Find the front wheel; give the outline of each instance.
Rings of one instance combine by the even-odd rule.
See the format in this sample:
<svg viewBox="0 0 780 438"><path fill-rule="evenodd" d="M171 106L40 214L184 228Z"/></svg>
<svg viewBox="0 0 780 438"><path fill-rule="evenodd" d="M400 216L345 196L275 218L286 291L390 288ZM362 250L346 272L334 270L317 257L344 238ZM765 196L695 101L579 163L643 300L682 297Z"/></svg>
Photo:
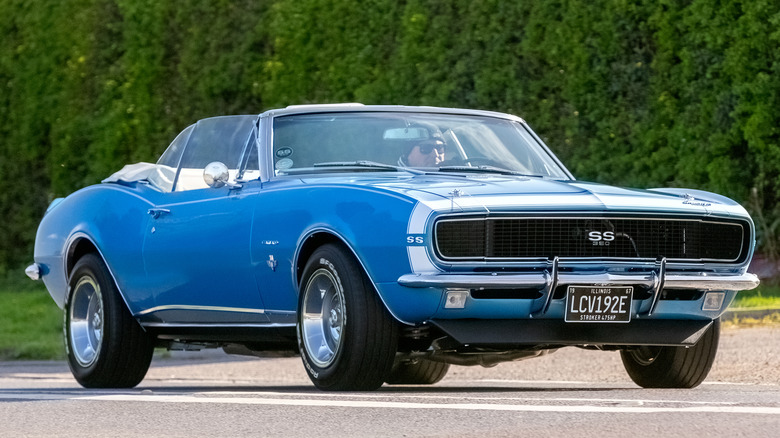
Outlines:
<svg viewBox="0 0 780 438"><path fill-rule="evenodd" d="M87 388L127 388L136 386L144 377L150 365L154 347L153 341L132 316L125 305L103 260L94 254L86 254L76 263L69 284L71 291L65 306L64 322L65 342L69 366L78 383Z"/></svg>
<svg viewBox="0 0 780 438"><path fill-rule="evenodd" d="M397 325L378 298L373 286L353 256L339 245L327 244L316 250L308 261L302 275L297 324L299 348L306 371L317 388L325 390L372 390L381 386L390 372L397 348Z"/></svg>
<svg viewBox="0 0 780 438"><path fill-rule="evenodd" d="M635 383L644 388L692 388L697 386L706 378L713 364L717 351L720 329L720 320L717 319L693 347L676 347L644 346L625 350L621 350L621 358L628 374Z"/></svg>

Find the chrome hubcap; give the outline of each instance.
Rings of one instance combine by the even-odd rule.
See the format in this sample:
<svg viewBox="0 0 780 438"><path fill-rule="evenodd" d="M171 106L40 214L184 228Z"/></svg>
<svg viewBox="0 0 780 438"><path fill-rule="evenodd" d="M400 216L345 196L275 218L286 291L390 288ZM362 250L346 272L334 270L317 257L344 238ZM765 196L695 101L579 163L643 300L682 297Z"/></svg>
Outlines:
<svg viewBox="0 0 780 438"><path fill-rule="evenodd" d="M302 311L302 334L304 347L311 360L319 367L326 367L332 363L341 346L342 333L346 322L342 288L331 272L325 269L319 269L311 277L304 291Z"/></svg>
<svg viewBox="0 0 780 438"><path fill-rule="evenodd" d="M100 351L104 320L101 290L93 278L85 276L79 280L74 289L69 309L69 343L71 351L80 365L86 367L94 363Z"/></svg>

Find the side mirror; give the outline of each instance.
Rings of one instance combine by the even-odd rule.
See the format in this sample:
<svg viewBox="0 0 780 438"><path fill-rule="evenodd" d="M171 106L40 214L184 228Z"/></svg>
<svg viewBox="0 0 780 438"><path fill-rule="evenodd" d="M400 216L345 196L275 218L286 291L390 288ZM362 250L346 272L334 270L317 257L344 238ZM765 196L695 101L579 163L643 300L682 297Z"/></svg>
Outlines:
<svg viewBox="0 0 780 438"><path fill-rule="evenodd" d="M207 185L212 188L220 188L226 185L229 178L229 174L227 166L221 162L211 162L204 168L203 177L204 180Z"/></svg>

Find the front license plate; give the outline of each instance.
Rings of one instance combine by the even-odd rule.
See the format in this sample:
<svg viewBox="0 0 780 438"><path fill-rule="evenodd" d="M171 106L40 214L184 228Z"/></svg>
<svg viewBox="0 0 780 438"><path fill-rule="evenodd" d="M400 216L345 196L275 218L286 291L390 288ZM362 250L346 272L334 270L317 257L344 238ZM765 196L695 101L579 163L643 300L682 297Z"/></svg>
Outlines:
<svg viewBox="0 0 780 438"><path fill-rule="evenodd" d="M623 323L630 322L633 287L629 286L614 286L608 287L586 286L568 286L565 317L565 322L588 322L611 323Z"/></svg>

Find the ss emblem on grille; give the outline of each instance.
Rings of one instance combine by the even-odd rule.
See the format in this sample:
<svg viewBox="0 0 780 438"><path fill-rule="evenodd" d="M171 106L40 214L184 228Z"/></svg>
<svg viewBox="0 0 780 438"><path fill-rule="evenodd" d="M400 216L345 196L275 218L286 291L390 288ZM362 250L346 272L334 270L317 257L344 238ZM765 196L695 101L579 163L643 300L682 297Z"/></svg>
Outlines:
<svg viewBox="0 0 780 438"><path fill-rule="evenodd" d="M611 231L599 232L601 231L590 231L588 234L588 240L592 242L594 246L608 246L615 238L615 233Z"/></svg>

